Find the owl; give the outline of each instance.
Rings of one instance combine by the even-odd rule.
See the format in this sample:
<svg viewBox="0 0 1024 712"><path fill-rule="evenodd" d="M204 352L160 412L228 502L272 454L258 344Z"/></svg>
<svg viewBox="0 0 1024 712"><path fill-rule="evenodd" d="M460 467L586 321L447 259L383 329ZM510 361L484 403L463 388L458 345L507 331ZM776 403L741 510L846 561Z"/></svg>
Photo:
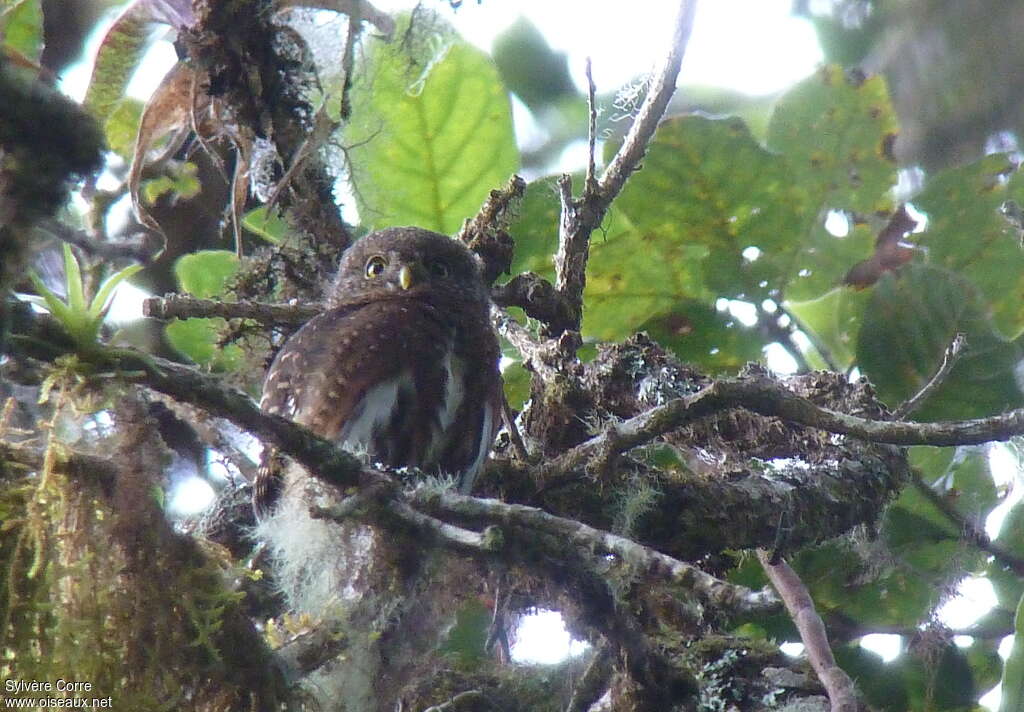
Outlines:
<svg viewBox="0 0 1024 712"><path fill-rule="evenodd" d="M502 395L498 341L489 321L489 295L474 255L460 243L444 235L413 227L395 227L374 232L356 242L343 256L324 311L301 328L282 346L266 376L261 409L289 418L351 451L366 454L371 462L395 468L416 467L426 473L455 476L460 491L468 492L490 449L498 426ZM254 489L254 503L259 514L268 512L287 484L266 456Z"/></svg>

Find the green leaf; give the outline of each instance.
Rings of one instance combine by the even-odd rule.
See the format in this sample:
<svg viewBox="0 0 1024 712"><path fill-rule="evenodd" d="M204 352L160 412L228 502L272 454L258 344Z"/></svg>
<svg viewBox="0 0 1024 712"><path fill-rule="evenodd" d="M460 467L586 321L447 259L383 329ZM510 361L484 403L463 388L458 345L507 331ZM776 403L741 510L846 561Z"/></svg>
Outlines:
<svg viewBox="0 0 1024 712"><path fill-rule="evenodd" d="M233 252L220 250L203 250L180 257L175 263L174 271L182 289L196 297L205 298L218 297L224 294L230 278L234 276L238 268L238 259Z"/></svg>
<svg viewBox="0 0 1024 712"><path fill-rule="evenodd" d="M767 342L756 329L745 327L729 315L701 302L680 300L666 313L659 314L640 325L639 330L648 332L651 337L661 345L671 349L679 359L713 373L734 373L747 362L757 360L762 357L762 350Z"/></svg>
<svg viewBox="0 0 1024 712"><path fill-rule="evenodd" d="M1001 686L1000 712L1017 712L1024 708L1024 596L1022 596L1016 610L1014 639L1012 648L1008 657L1005 661Z"/></svg>
<svg viewBox="0 0 1024 712"><path fill-rule="evenodd" d="M558 245L559 204L555 178L549 177L529 183L519 209L518 218L510 225L509 232L515 241L515 248L513 261L510 271L513 275L529 271L554 279L553 257ZM574 185L578 185L582 176L574 176Z"/></svg>
<svg viewBox="0 0 1024 712"><path fill-rule="evenodd" d="M823 68L785 94L778 102L769 125L768 148L785 154L790 161L796 180L811 191L812 203L824 209L844 209L867 213L891 208L888 190L896 183L896 165L891 153L891 145L897 130L895 113L891 104L885 78L876 76L860 81L846 78L841 67L832 65Z"/></svg>
<svg viewBox="0 0 1024 712"><path fill-rule="evenodd" d="M142 103L125 96L125 89L149 46L152 12L147 3L135 0L121 14L106 33L99 47L84 104L101 123L110 148L125 158L131 155L142 109Z"/></svg>
<svg viewBox="0 0 1024 712"><path fill-rule="evenodd" d="M791 268L791 259L800 249L798 236L808 207L794 184L794 176L785 159L760 147L742 120L734 117L718 120L695 115L666 121L659 128L645 158L643 169L632 176L615 204L637 229L633 248L643 260L667 262L676 277L674 290L661 280L648 286L701 300L716 296L752 300L770 296L772 290L781 288Z"/></svg>
<svg viewBox="0 0 1024 712"><path fill-rule="evenodd" d="M243 362L243 355L239 346L230 344L222 348L218 345L219 335L225 324L223 319L191 318L172 322L165 329L168 340L172 346L195 362L216 371L233 371L240 367Z"/></svg>
<svg viewBox="0 0 1024 712"><path fill-rule="evenodd" d="M198 169L195 163L185 161L175 175L163 175L159 177L145 182L142 193L146 203L152 205L162 195L169 193L180 199L186 199L194 197L199 193L201 186L197 176Z"/></svg>
<svg viewBox="0 0 1024 712"><path fill-rule="evenodd" d="M58 295L48 288L39 276L33 272L29 272L29 277L36 291L42 298L48 311L63 324L66 326L72 321L71 311L67 305Z"/></svg>
<svg viewBox="0 0 1024 712"><path fill-rule="evenodd" d="M96 319L100 319L104 316L115 291L118 285L143 269L143 265L130 265L108 277L100 286L95 295L89 308L89 312L92 317Z"/></svg>
<svg viewBox="0 0 1024 712"><path fill-rule="evenodd" d="M0 35L3 39L3 46L16 52L33 61L38 61L43 47L43 18L40 0L3 0L0 4Z"/></svg>
<svg viewBox="0 0 1024 712"><path fill-rule="evenodd" d="M475 667L485 659L485 644L493 613L479 601L471 599L464 602L456 613L456 621L440 648L442 653L453 658L460 667Z"/></svg>
<svg viewBox="0 0 1024 712"><path fill-rule="evenodd" d="M928 215L927 231L911 235L912 239L926 248L929 263L957 273L971 281L984 296L991 308L995 324L1005 335L1016 337L1024 330L1024 301L1019 297L1024 291L1024 256L1018 231L999 211L1007 199L1024 205L1024 175L1015 171L1015 164L1006 154L995 154L963 167L945 171L932 178L921 193L913 199L914 206Z"/></svg>
<svg viewBox="0 0 1024 712"><path fill-rule="evenodd" d="M280 244L288 232L288 224L275 210L271 215L266 206L261 206L246 213L242 219L242 226L256 235L273 244Z"/></svg>
<svg viewBox="0 0 1024 712"><path fill-rule="evenodd" d="M65 274L66 296L68 305L72 312L79 313L84 313L86 308L83 282L79 264L69 244L63 242L63 261Z"/></svg>
<svg viewBox="0 0 1024 712"><path fill-rule="evenodd" d="M815 299L807 301L786 301L785 306L799 321L800 328L809 334L813 342L822 344L829 352L837 367L841 369L848 369L854 362L858 334L860 330L865 308L871 296L871 292L844 287L838 287Z"/></svg>
<svg viewBox="0 0 1024 712"><path fill-rule="evenodd" d="M376 42L370 47L367 74L369 82L353 91L354 114L346 133L357 204L365 225L375 228L391 225L411 224L449 234L458 230L465 219L474 216L490 190L504 184L519 165L508 96L488 55L459 39L433 56L410 57L402 51L406 44Z"/></svg>
<svg viewBox="0 0 1024 712"><path fill-rule="evenodd" d="M117 18L104 37L99 47L84 104L100 119L107 119L123 98L124 91L142 58L148 42L151 13L145 4L136 0Z"/></svg>
<svg viewBox="0 0 1024 712"><path fill-rule="evenodd" d="M948 345L958 331L966 335L967 347L948 377L915 415L920 420L961 419L987 416L1024 405L1014 373L1015 366L1021 358L1021 348L1014 342L1008 342L995 332L985 306L973 285L958 275L933 267L911 263L897 274L887 274L874 286L857 341L858 363L876 387L882 400L893 407L919 390L934 374Z"/></svg>
<svg viewBox="0 0 1024 712"><path fill-rule="evenodd" d="M531 21L521 16L494 40L492 50L493 57L506 87L517 95L526 105L535 110L554 103L567 96L576 96L577 92L569 74L567 58L564 53L553 51L542 34Z"/></svg>

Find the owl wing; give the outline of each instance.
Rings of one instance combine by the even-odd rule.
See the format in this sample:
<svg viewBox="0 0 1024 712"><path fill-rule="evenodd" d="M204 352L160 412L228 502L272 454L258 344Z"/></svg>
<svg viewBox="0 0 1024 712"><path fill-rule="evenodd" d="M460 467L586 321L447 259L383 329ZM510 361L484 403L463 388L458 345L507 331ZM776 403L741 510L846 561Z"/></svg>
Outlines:
<svg viewBox="0 0 1024 712"><path fill-rule="evenodd" d="M286 417L335 442L358 438L351 428L365 419L366 395L373 389L383 397L389 392L387 385L409 377L414 387L438 382L438 378L427 372L438 369L450 339L441 323L415 306L381 299L367 304L338 307L315 317L291 337L278 353L265 379L261 408L267 412ZM254 489L254 505L259 515L273 507L282 487L280 457L272 448L265 448Z"/></svg>

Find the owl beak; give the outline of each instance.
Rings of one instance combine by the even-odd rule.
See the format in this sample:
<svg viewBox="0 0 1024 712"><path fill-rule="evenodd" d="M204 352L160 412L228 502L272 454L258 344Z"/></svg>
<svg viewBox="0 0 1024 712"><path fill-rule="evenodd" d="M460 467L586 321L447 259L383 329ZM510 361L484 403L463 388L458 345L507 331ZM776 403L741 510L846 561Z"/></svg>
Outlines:
<svg viewBox="0 0 1024 712"><path fill-rule="evenodd" d="M413 270L407 265L403 265L400 269L398 277L399 277L399 284L403 290L409 290L413 283Z"/></svg>

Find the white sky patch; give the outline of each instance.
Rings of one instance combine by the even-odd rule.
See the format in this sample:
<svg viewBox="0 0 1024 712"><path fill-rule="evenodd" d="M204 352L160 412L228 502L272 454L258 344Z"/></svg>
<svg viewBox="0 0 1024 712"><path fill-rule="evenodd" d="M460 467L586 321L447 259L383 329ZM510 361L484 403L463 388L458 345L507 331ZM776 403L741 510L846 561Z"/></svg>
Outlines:
<svg viewBox="0 0 1024 712"><path fill-rule="evenodd" d="M516 633L515 642L511 649L512 660L521 663L544 664L556 664L571 656L579 655L591 647L584 641L574 640L565 628L563 619L557 611L541 609L527 615L522 618Z"/></svg>
<svg viewBox="0 0 1024 712"><path fill-rule="evenodd" d="M613 92L634 78L650 71L665 53L677 3L669 0L639 0L626 7L614 0L520 0L515 3L466 3L456 11L443 13L467 40L488 51L497 37L522 14L528 17L539 29L554 50L568 54L570 73L579 88L585 87L584 63L587 56L592 58L594 79L599 92ZM699 4L692 34L680 75L680 83L720 86L759 96L782 90L811 73L824 59L811 23L791 15L791 0L717 0ZM375 6L386 11L411 8L410 0L379 0Z"/></svg>
<svg viewBox="0 0 1024 712"><path fill-rule="evenodd" d="M953 629L960 629L968 627L988 612L991 608L997 604L997 599L991 583L987 578L975 577L967 577L960 584L956 595L944 603L937 611L938 619L944 624Z"/></svg>
<svg viewBox="0 0 1024 712"><path fill-rule="evenodd" d="M201 478L192 476L184 480L174 488L173 493L166 508L173 514L183 516L196 514L206 509L213 501L215 497L215 492L208 482Z"/></svg>
<svg viewBox="0 0 1024 712"><path fill-rule="evenodd" d="M799 365L792 355L781 344L773 342L765 346L763 350L765 360L768 366L773 372L783 375L788 375L796 373L799 369Z"/></svg>
<svg viewBox="0 0 1024 712"><path fill-rule="evenodd" d="M835 210L830 210L825 219L824 226L827 232L835 237L846 237L850 231L850 222L846 215L841 211Z"/></svg>
<svg viewBox="0 0 1024 712"><path fill-rule="evenodd" d="M862 637L860 641L860 646L880 656L885 663L889 662L895 659L900 655L902 646L901 636L893 634L869 634Z"/></svg>
<svg viewBox="0 0 1024 712"><path fill-rule="evenodd" d="M791 642L780 644L779 649L786 655L792 657L800 657L804 652L804 647L803 643Z"/></svg>
<svg viewBox="0 0 1024 712"><path fill-rule="evenodd" d="M146 291L124 280L116 287L106 318L107 322L113 324L123 324L143 318L142 306L143 300L151 295Z"/></svg>

